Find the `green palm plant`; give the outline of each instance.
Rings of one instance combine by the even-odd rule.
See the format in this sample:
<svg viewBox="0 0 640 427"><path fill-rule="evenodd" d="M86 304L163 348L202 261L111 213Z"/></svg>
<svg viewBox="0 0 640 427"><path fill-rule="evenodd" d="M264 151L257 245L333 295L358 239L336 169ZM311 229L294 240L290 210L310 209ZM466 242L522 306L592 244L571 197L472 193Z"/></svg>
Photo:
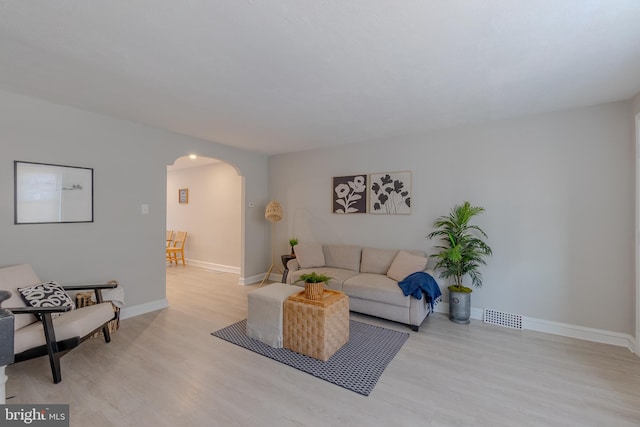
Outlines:
<svg viewBox="0 0 640 427"><path fill-rule="evenodd" d="M440 277L447 278L453 278L454 284L448 287L449 291L471 293L472 289L463 285L463 278L468 275L473 286L482 287L482 275L478 270L481 265L486 265L485 257L492 254L492 250L481 238L487 238L486 233L478 226L469 224L470 220L477 215L484 212L484 208L471 206L470 202L466 201L461 205L456 205L447 216L442 216L436 219L432 225L437 229L429 234L427 238L439 237L442 245L436 247L440 251L430 256L438 259L435 268L441 270Z"/></svg>

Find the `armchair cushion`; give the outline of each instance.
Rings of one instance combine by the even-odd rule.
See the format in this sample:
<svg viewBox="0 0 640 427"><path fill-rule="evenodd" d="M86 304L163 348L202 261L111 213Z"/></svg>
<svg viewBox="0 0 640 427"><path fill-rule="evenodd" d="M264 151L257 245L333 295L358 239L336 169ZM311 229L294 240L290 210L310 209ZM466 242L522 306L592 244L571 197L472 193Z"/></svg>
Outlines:
<svg viewBox="0 0 640 427"><path fill-rule="evenodd" d="M17 289L26 303L33 307L39 308L42 307L50 307L69 306L75 309L75 304L63 287L55 282L46 282L34 285ZM52 319L62 315L64 313L52 313Z"/></svg>
<svg viewBox="0 0 640 427"><path fill-rule="evenodd" d="M112 304L108 302L84 307L70 311L52 321L55 332L56 340L61 341L69 338L80 337L84 337L110 320L114 318L114 313ZM17 354L34 347L46 345L46 341L41 322L37 322L20 329L15 332L14 341L14 352Z"/></svg>

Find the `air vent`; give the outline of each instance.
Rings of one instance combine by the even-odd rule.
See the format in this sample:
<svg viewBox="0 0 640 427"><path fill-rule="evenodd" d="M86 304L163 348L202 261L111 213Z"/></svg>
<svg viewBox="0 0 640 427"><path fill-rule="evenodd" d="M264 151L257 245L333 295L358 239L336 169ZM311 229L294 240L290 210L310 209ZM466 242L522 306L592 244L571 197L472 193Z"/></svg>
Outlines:
<svg viewBox="0 0 640 427"><path fill-rule="evenodd" d="M488 309L484 309L484 322L487 323L511 328L518 329L522 329L522 316L520 315L502 312L494 310Z"/></svg>

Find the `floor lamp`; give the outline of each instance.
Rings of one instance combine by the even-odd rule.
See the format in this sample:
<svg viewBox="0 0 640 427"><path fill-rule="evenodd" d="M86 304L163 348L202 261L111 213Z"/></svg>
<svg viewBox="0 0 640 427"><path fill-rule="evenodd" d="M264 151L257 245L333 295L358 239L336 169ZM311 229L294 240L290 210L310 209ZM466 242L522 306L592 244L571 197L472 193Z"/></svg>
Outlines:
<svg viewBox="0 0 640 427"><path fill-rule="evenodd" d="M271 265L268 270L259 287L261 287L264 283L270 276L275 264L275 244L274 239L275 223L281 220L283 215L283 211L281 206L279 202L273 200L268 203L265 212L265 217L271 224ZM278 271L282 272L277 266Z"/></svg>

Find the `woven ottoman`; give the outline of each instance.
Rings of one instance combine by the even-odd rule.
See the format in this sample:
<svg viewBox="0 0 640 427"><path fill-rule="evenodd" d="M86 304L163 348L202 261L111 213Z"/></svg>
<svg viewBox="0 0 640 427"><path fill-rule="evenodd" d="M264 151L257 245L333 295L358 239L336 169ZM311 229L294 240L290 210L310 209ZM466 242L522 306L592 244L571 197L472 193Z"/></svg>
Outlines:
<svg viewBox="0 0 640 427"><path fill-rule="evenodd" d="M275 283L262 288L258 289L248 294L248 309L247 328L246 332L248 337L258 340L274 348L283 348L283 302L291 295L298 293L300 289L299 287L281 283Z"/></svg>
<svg viewBox="0 0 640 427"><path fill-rule="evenodd" d="M315 300L306 299L303 291L289 297L284 303L284 348L321 360L326 361L349 340L349 299L347 295L341 292L325 289L322 298Z"/></svg>

